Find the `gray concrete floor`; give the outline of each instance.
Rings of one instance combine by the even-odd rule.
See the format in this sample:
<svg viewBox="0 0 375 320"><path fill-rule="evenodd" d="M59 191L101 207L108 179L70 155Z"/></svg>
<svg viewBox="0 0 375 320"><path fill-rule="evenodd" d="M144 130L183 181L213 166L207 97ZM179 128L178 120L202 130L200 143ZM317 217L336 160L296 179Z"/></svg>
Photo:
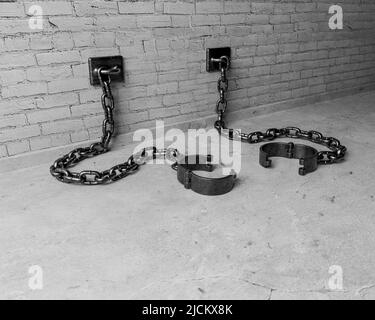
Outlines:
<svg viewBox="0 0 375 320"><path fill-rule="evenodd" d="M264 169L258 165L259 146L243 145L242 169L236 187L232 193L219 197L205 197L186 190L177 182L174 172L166 166L143 166L139 172L118 183L103 187L78 187L58 183L49 176L47 165L21 171L0 175L1 201L0 226L0 298L11 299L99 298L154 299L365 299L375 298L375 187L374 159L375 111L374 106L375 92L358 95L240 121L230 124L248 131L290 125L317 130L340 139L349 149L347 160L340 164L322 167L315 173L302 177L297 174L298 162L285 159L275 159L273 169ZM333 265L342 266L345 286L342 291L331 291L328 286L329 268ZM133 147L110 153L96 160L97 165L103 168L126 159ZM44 289L35 291L30 290L28 268L34 265L42 266Z"/></svg>

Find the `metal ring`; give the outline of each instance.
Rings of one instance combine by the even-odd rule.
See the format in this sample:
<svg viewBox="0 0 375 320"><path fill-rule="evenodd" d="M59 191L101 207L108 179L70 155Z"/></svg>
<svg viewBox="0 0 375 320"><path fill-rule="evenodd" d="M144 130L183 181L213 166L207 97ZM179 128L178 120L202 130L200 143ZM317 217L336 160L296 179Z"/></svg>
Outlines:
<svg viewBox="0 0 375 320"><path fill-rule="evenodd" d="M105 75L115 75L120 73L121 71L121 69L117 66L115 66L109 69L104 69L103 67L98 69L98 73Z"/></svg>

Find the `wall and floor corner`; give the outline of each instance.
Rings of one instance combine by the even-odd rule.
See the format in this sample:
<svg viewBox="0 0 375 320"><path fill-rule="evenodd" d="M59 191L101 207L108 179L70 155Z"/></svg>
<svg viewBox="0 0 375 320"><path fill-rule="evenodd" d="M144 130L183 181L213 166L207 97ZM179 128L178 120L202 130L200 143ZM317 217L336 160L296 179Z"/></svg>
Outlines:
<svg viewBox="0 0 375 320"><path fill-rule="evenodd" d="M154 127L156 119L162 119L168 124L207 126L215 116L217 74L210 74L205 71L205 49L211 47L231 46L233 58L230 79L229 112L246 112L250 114L255 110L273 110L340 96L344 94L375 88L375 5L373 0L341 0L344 13L344 30L331 30L328 26L330 1L323 0L277 1L213 1L199 0L177 1L69 1L0 2L0 171L5 171L18 164L29 165L42 159L50 161L74 144L95 140L101 135L102 109L100 103L100 88L90 87L87 61L89 57L116 55L121 54L125 58L126 80L124 84L115 84L114 91L117 103L116 120L118 133L130 133L139 128ZM43 9L43 28L30 28L30 7L36 5Z"/></svg>

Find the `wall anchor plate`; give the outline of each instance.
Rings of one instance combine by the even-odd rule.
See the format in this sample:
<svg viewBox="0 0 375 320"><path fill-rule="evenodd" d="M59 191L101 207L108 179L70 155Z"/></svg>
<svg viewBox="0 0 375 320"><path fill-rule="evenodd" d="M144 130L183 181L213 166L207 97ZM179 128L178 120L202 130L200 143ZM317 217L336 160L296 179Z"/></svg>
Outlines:
<svg viewBox="0 0 375 320"><path fill-rule="evenodd" d="M109 56L107 57L97 57L89 58L88 62L89 66L90 83L94 86L96 85L100 85L98 74L98 69L102 67L109 69L118 66L122 70L118 73L111 75L111 82L124 82L124 71L123 56Z"/></svg>
<svg viewBox="0 0 375 320"><path fill-rule="evenodd" d="M219 59L223 56L227 56L231 61L231 48L229 47L223 47L221 48L208 48L206 51L206 68L207 72L211 72L220 71L219 64L218 62L212 61L212 59Z"/></svg>

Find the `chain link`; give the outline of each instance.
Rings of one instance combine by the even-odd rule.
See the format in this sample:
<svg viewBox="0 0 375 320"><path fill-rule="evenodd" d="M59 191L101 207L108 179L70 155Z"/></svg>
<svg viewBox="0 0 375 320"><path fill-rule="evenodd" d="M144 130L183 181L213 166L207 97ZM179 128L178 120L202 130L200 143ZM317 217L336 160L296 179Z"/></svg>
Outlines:
<svg viewBox="0 0 375 320"><path fill-rule="evenodd" d="M331 151L322 151L318 153L318 163L323 165L336 163L344 158L348 148L342 145L338 139L331 137L326 137L320 132L312 130L306 131L296 127L288 127L279 129L275 128L271 128L264 132L260 132L242 133L238 130L228 129L224 120L224 115L226 111L228 104L226 97L228 86L227 72L229 65L229 61L228 57L222 57L220 64L221 75L218 81L218 88L219 98L216 109L218 115L218 119L215 123L215 128L223 135L232 140L238 140L252 144L260 143L266 141L271 141L280 138L284 138L303 139L327 147Z"/></svg>
<svg viewBox="0 0 375 320"><path fill-rule="evenodd" d="M110 76L111 70L100 68L98 72L100 82L103 92L101 99L105 117L102 127L103 134L100 142L97 142L88 147L75 149L66 155L56 160L50 169L51 174L59 181L72 184L93 185L108 184L122 179L138 170L140 166L153 159L165 159L175 164L181 156L177 149L170 148L161 150L154 147L145 148L139 152L129 157L127 161L102 172L87 170L80 172L72 172L68 170L84 160L109 152L109 147L115 128L115 124L113 116L113 112L115 107L114 99L110 87L111 80Z"/></svg>
<svg viewBox="0 0 375 320"><path fill-rule="evenodd" d="M217 102L216 107L216 111L220 120L222 120L223 116L226 111L228 104L226 96L229 87L229 83L227 77L227 71L229 67L229 62L230 64L228 57L224 56L220 58L219 66L221 73L217 86L219 94L219 99Z"/></svg>

